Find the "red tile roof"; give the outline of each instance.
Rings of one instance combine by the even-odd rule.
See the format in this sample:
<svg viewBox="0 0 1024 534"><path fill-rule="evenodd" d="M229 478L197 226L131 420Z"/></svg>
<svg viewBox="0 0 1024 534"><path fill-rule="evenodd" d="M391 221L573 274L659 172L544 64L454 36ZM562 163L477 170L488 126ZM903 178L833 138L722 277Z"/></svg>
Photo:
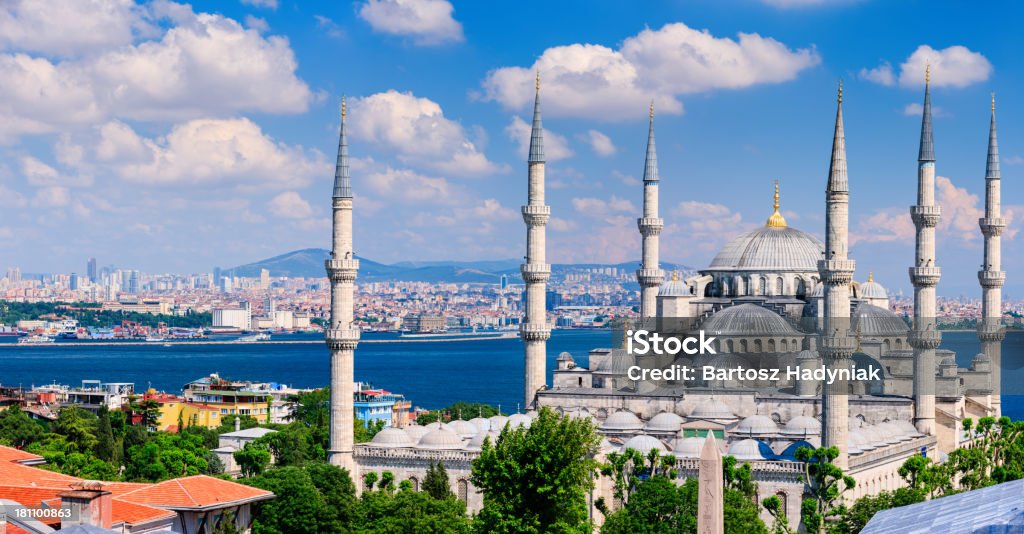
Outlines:
<svg viewBox="0 0 1024 534"><path fill-rule="evenodd" d="M131 525L172 517L178 509L202 509L217 508L273 498L273 493L240 484L203 475L199 475L156 483L102 482L102 489L112 493L112 520L115 524L121 522ZM73 484L82 483L83 479L17 463L19 461L41 459L41 457L8 447L0 446L0 499L9 499L27 506L37 506L44 501L59 499L59 494L71 489ZM8 525L8 533L16 532Z"/></svg>
<svg viewBox="0 0 1024 534"><path fill-rule="evenodd" d="M174 509L189 509L219 507L229 504L235 504L272 498L274 494L267 491L204 475L197 475L189 477L174 479L151 485L120 495L119 499L137 503Z"/></svg>

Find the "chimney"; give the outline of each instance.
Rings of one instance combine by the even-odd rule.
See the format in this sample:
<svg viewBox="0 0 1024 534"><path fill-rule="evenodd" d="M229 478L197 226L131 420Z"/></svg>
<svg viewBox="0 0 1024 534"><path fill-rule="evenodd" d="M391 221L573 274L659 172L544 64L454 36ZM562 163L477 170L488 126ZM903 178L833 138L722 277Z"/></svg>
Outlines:
<svg viewBox="0 0 1024 534"><path fill-rule="evenodd" d="M240 431L240 426L241 422L240 415L236 417L234 421L234 431L236 432Z"/></svg>
<svg viewBox="0 0 1024 534"><path fill-rule="evenodd" d="M61 519L61 529L67 528L78 525L90 525L106 529L110 529L112 522L111 514L112 502L112 492L102 490L102 483L95 481L84 481L79 483L72 484L72 490L59 494L62 509L70 511L69 517Z"/></svg>

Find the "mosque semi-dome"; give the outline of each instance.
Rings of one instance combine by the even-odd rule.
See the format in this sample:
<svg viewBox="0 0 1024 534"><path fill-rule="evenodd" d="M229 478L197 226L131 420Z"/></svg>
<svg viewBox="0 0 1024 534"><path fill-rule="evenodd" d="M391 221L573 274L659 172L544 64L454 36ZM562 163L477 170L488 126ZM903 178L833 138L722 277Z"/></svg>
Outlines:
<svg viewBox="0 0 1024 534"><path fill-rule="evenodd" d="M391 428L385 428L375 434L371 441L371 445L379 447L393 448L394 447L410 447L415 443L406 432L399 428L389 427Z"/></svg>
<svg viewBox="0 0 1024 534"><path fill-rule="evenodd" d="M909 328L904 320L893 311L870 304L862 303L854 311L852 319L852 330L863 336L879 336L886 337L907 335Z"/></svg>
<svg viewBox="0 0 1024 534"><path fill-rule="evenodd" d="M462 439L454 432L445 428L435 428L421 438L417 445L418 448L427 449L461 449L465 445Z"/></svg>
<svg viewBox="0 0 1024 534"><path fill-rule="evenodd" d="M706 320L701 327L704 331L721 336L735 335L740 336L787 336L797 334L796 330L779 314L761 306L754 304L747 303L728 307L716 313Z"/></svg>

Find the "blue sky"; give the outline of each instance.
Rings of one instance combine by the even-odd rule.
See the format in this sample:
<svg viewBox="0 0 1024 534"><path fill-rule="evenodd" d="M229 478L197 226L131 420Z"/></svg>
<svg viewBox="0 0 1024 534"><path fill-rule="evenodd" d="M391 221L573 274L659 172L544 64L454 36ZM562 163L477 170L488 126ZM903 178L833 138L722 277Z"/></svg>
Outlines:
<svg viewBox="0 0 1024 534"><path fill-rule="evenodd" d="M340 97L348 94L358 254L380 261L521 257L525 231L518 210L525 198L525 154L534 70L541 70L550 202L549 253L552 261L620 262L639 258L638 217L648 102L655 101L663 215L662 260L701 266L735 233L761 225L770 213L772 182L781 183L783 211L792 226L820 235L837 81L842 77L851 191L851 231L860 280L870 271L888 288L909 290L906 269L912 259L913 231L906 208L914 202L924 62L932 63L939 201L944 205L937 260L944 272L940 295L976 294L981 242L976 220L982 205L990 91L997 92L1005 213L1015 218L1003 239L1008 296L1018 294L1023 256L1017 249L1022 187L1021 103L1013 100L1023 76L1015 23L1022 10L1011 2L973 6L966 3L784 0L733 2L471 2L372 0L352 3L269 0L136 4L126 0L60 1L43 6L27 0L0 7L0 268L16 264L26 271L81 271L91 255L103 265L183 273L239 264L299 248L328 245L330 193Z"/></svg>

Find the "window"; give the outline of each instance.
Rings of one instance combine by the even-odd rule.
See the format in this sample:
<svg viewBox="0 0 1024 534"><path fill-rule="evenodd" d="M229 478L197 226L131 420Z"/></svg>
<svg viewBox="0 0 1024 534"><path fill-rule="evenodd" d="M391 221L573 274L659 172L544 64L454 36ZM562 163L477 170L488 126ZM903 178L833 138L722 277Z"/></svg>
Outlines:
<svg viewBox="0 0 1024 534"><path fill-rule="evenodd" d="M465 503L468 502L468 483L465 479L461 479L457 481L458 499Z"/></svg>
<svg viewBox="0 0 1024 534"><path fill-rule="evenodd" d="M783 295L784 293L784 282L782 278L781 277L777 279L776 286L776 295Z"/></svg>
<svg viewBox="0 0 1024 534"><path fill-rule="evenodd" d="M412 485L413 490L415 491L419 491L419 483L417 478L415 477L411 477L408 479Z"/></svg>

